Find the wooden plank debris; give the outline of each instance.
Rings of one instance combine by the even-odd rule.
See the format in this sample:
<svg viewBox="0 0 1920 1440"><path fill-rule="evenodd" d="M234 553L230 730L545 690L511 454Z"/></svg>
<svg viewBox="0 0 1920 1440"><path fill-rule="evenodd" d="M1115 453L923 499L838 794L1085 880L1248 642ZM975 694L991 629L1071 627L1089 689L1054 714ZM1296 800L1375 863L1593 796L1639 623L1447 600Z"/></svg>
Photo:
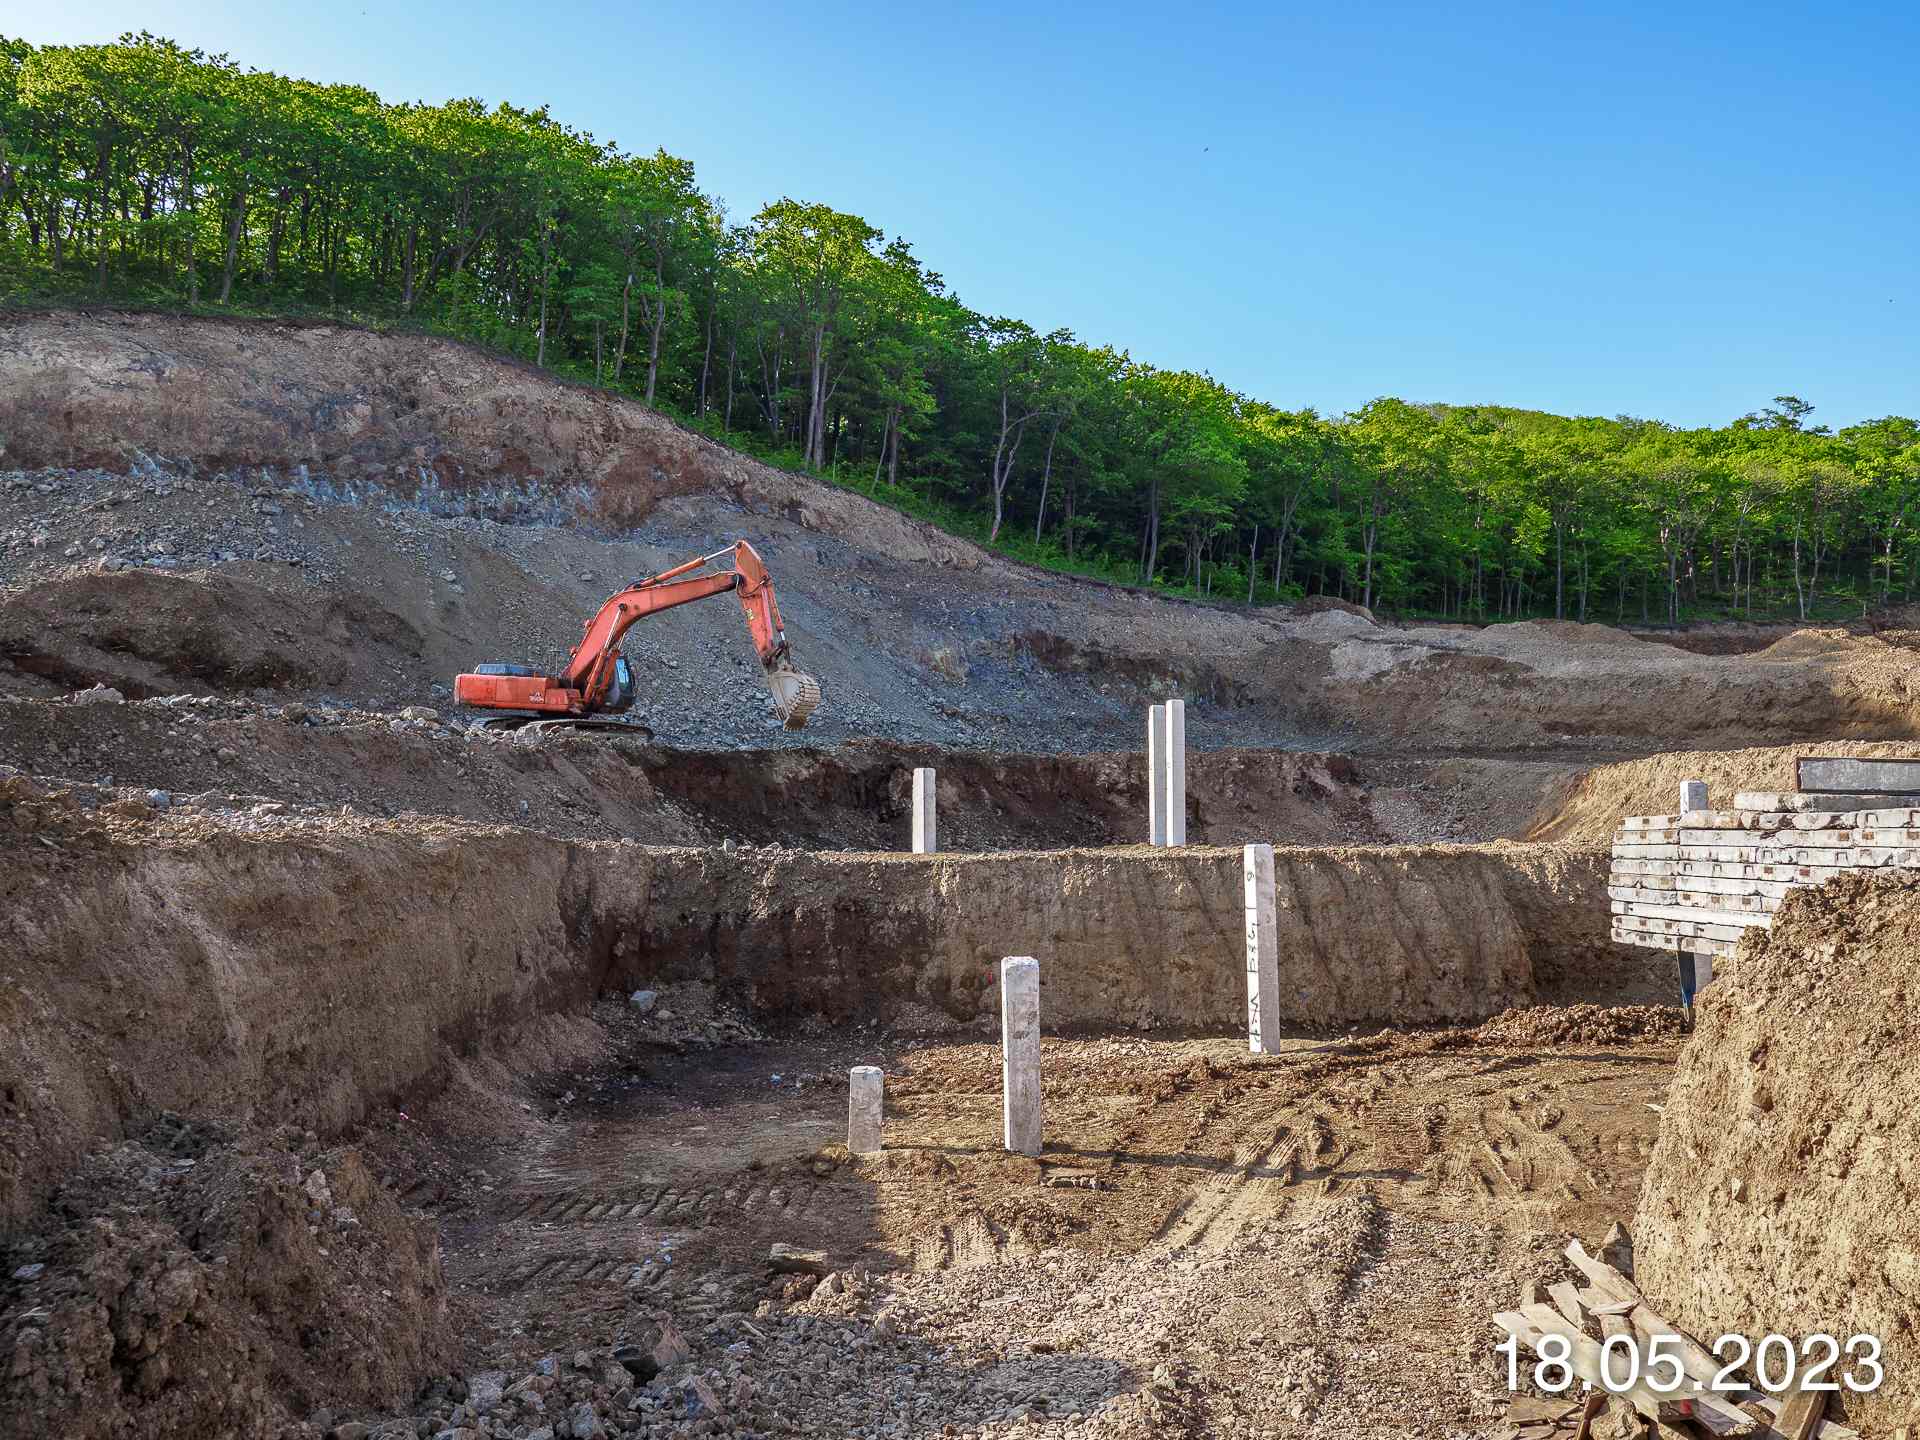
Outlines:
<svg viewBox="0 0 1920 1440"><path fill-rule="evenodd" d="M1785 1407L1784 1402L1774 1396L1763 1396L1746 1402L1767 1413L1772 1419L1770 1430L1761 1430L1754 1440L1775 1440ZM1822 1418L1814 1432L1815 1440L1864 1440L1859 1432L1836 1421Z"/></svg>
<svg viewBox="0 0 1920 1440"><path fill-rule="evenodd" d="M1567 1321L1591 1337L1599 1334L1597 1319L1582 1301L1578 1288L1571 1282L1563 1281L1548 1286L1548 1294L1554 1306Z"/></svg>
<svg viewBox="0 0 1920 1440"><path fill-rule="evenodd" d="M1596 1390L1588 1393L1585 1398L1578 1427L1573 1440L1589 1440L1593 1422L1606 1403L1607 1397L1604 1391Z"/></svg>
<svg viewBox="0 0 1920 1440"><path fill-rule="evenodd" d="M1861 1440L1858 1433L1816 1412L1810 1418L1787 1411L1800 1396L1783 1400L1750 1389L1717 1393L1710 1388L1722 1365L1696 1341L1656 1312L1631 1278L1604 1259L1590 1254L1576 1238L1562 1252L1586 1283L1559 1282L1545 1287L1552 1304L1544 1303L1536 1281L1523 1285L1518 1309L1494 1315L1494 1322L1538 1353L1541 1341L1551 1334L1567 1340L1573 1374L1593 1386L1587 1409L1595 1412L1592 1396L1618 1395L1657 1428L1674 1426L1672 1433L1685 1433L1688 1425L1715 1436L1753 1436L1755 1440ZM1634 1372L1646 1376L1645 1357L1656 1339L1663 1340L1661 1354L1674 1356L1683 1374L1681 1390L1662 1394L1643 1382L1624 1392L1608 1392L1602 1366L1604 1341L1615 1336L1634 1338L1643 1361ZM1631 1236L1617 1224L1608 1234L1603 1253L1623 1257L1631 1254ZM1756 1412L1774 1417L1771 1428L1755 1420Z"/></svg>
<svg viewBox="0 0 1920 1440"><path fill-rule="evenodd" d="M1802 1389L1794 1392L1786 1401L1772 1428L1785 1440L1810 1440L1823 1418L1829 1392Z"/></svg>

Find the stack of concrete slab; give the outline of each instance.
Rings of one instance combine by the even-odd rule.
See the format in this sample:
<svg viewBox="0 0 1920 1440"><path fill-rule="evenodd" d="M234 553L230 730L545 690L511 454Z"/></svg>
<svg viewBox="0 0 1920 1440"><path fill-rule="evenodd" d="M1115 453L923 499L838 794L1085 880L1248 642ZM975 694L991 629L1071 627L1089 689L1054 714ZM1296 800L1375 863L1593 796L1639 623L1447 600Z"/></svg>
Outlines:
<svg viewBox="0 0 1920 1440"><path fill-rule="evenodd" d="M1815 885L1854 868L1920 868L1920 762L1809 758L1799 762L1800 792L1740 792L1730 810L1690 809L1672 815L1628 817L1614 838L1609 886L1614 941L1705 956L1731 955L1747 929L1766 926L1791 888Z"/></svg>

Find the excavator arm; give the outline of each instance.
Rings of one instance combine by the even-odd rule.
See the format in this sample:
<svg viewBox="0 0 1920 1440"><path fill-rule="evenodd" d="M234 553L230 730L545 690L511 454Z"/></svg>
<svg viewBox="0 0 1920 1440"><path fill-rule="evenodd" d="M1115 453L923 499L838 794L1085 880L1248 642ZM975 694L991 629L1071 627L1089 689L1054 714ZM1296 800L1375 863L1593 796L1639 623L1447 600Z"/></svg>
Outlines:
<svg viewBox="0 0 1920 1440"><path fill-rule="evenodd" d="M783 725L790 729L801 729L822 699L817 681L793 668L771 578L757 552L744 540L728 548L689 560L660 574L634 582L607 600L590 620L559 676L537 675L519 666L491 665L455 677L455 700L478 708L579 716L625 710L635 697L631 674L620 657L620 643L629 628L645 616L731 591L739 600ZM726 558L726 568L707 569Z"/></svg>

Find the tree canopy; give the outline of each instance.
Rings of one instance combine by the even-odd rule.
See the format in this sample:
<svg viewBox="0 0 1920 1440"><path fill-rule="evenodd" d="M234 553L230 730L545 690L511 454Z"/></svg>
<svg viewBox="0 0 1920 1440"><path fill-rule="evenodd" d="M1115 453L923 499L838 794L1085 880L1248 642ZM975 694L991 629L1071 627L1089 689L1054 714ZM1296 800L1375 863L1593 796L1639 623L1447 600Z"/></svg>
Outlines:
<svg viewBox="0 0 1920 1440"><path fill-rule="evenodd" d="M141 33L108 45L39 47L0 38L0 277L9 295L273 311L314 310L456 334L623 392L774 461L819 472L1028 558L1250 603L1324 593L1399 611L1480 620L1536 616L1677 621L1685 615L1810 616L1911 595L1920 551L1920 425L1895 416L1831 432L1792 394L1713 429L1381 397L1347 416L1283 410L1199 374L1162 370L1115 348L968 307L905 241L828 204L780 197L738 223L678 156L628 153L537 111L462 97L440 105L387 103L363 88L286 79Z"/></svg>

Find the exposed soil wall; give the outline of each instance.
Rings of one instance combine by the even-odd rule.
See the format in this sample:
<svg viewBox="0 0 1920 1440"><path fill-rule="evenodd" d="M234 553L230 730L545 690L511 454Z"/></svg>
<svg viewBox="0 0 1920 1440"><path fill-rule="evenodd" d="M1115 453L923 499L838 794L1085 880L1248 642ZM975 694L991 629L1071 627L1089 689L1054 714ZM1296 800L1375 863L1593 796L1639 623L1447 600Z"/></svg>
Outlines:
<svg viewBox="0 0 1920 1440"><path fill-rule="evenodd" d="M306 467L339 480L412 496L426 486L455 494L524 490L570 496L586 518L623 526L639 522L663 500L684 494L723 495L745 508L782 514L815 531L880 540L891 552L941 564L975 566L989 559L978 547L843 491L774 469L686 430L645 407L454 341L327 324L196 320L158 314L49 312L0 316L0 434L9 466L125 469L143 455L186 458L216 468Z"/></svg>
<svg viewBox="0 0 1920 1440"><path fill-rule="evenodd" d="M1845 876L1819 888L1794 891L1769 931L1754 931L1698 1001L1696 1031L1681 1056L1634 1222L1636 1277L1666 1316L1694 1336L1787 1334L1874 1335L1884 1344L1885 1384L1872 1394L1845 1396L1848 1423L1873 1435L1910 1421L1920 1400L1920 1108L1920 1025L1914 961L1920 954L1920 877L1878 872Z"/></svg>
<svg viewBox="0 0 1920 1440"><path fill-rule="evenodd" d="M913 768L936 767L942 843L961 850L1127 844L1145 836L1145 761L1139 752L1062 755L962 751L875 741L803 749L686 751L607 734L522 736L476 734L432 722L332 708L201 698L188 705L157 699L114 705L0 699L0 761L34 774L98 778L185 795L219 792L340 805L375 815L404 813L522 824L570 838L631 838L655 844L779 843L838 849L888 849L908 841ZM1195 843L1242 844L1254 839L1303 845L1392 839L1368 802L1368 770L1337 753L1233 750L1195 752L1188 759L1188 835Z"/></svg>
<svg viewBox="0 0 1920 1440"><path fill-rule="evenodd" d="M661 979L707 979L766 1019L867 1016L904 1022L970 1022L992 1016L997 959L1011 953L1042 957L1049 1025L1234 1027L1244 1012L1241 855L1232 849L1086 851L922 857L645 848L631 843L574 843L519 830L290 814L156 816L131 799L90 811L15 776L0 811L0 966L1 1216L18 1216L98 1138L158 1111L339 1133L380 1105L438 1086L452 1057L523 1038L548 1013L578 1007L598 991ZM1310 1028L1472 1020L1533 1000L1535 955L1561 956L1550 895L1565 892L1578 927L1601 873L1590 864L1506 846L1279 851L1284 1015Z"/></svg>
<svg viewBox="0 0 1920 1440"><path fill-rule="evenodd" d="M1500 860L1503 893L1525 935L1538 1001L1550 1005L1673 1005L1678 1000L1677 976L1672 956L1612 942L1607 851L1497 842L1485 848Z"/></svg>
<svg viewBox="0 0 1920 1440"><path fill-rule="evenodd" d="M619 982L708 975L747 997L758 1013L817 1013L837 1019L929 1009L964 1022L997 1014L996 966L1007 955L1032 954L1042 961L1043 1013L1048 1026L1233 1027L1245 1016L1245 980L1242 860L1238 849L1188 848L1177 853L1141 849L926 857L756 852L749 860L710 851L651 853L654 888L645 905L596 905ZM1284 1018L1310 1027L1478 1019L1533 993L1526 932L1506 898L1503 861L1485 851L1412 849L1280 850L1276 853Z"/></svg>
<svg viewBox="0 0 1920 1440"><path fill-rule="evenodd" d="M430 1085L452 1056L483 1041L508 1044L537 1017L588 998L566 925L568 899L579 887L571 848L524 831L339 824L280 842L204 819L166 824L68 815L17 778L0 791L0 1073L8 1106L0 1115L0 1217L18 1214L51 1177L70 1168L93 1137L117 1133L127 1118L165 1110L235 1122L296 1123L327 1135L363 1119L369 1108Z"/></svg>

